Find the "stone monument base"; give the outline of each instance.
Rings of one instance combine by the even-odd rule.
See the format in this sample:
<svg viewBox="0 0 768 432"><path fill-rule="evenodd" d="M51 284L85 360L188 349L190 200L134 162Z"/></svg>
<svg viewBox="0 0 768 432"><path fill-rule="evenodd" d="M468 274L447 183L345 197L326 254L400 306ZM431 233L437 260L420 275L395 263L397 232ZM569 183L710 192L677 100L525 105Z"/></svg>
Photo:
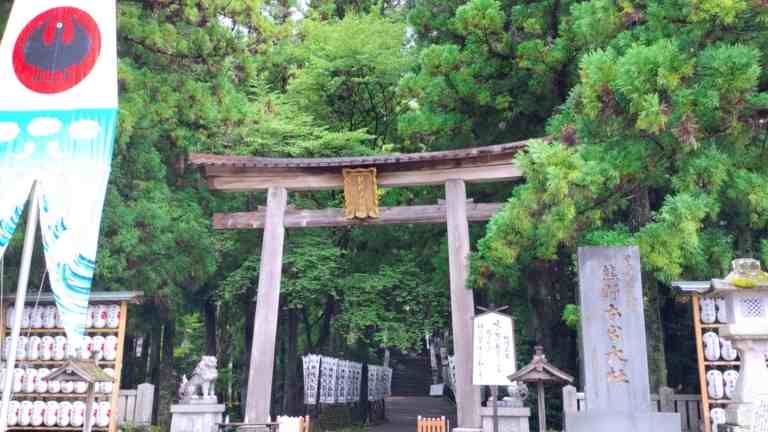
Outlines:
<svg viewBox="0 0 768 432"><path fill-rule="evenodd" d="M498 432L529 432L529 426L530 408L521 408L497 407L498 423ZM482 422L482 432L493 432L493 407L482 407L480 411Z"/></svg>
<svg viewBox="0 0 768 432"><path fill-rule="evenodd" d="M482 429L478 428L456 428L452 429L452 432L482 432Z"/></svg>
<svg viewBox="0 0 768 432"><path fill-rule="evenodd" d="M222 423L225 405L221 404L185 404L171 405L170 412L172 415L171 432L218 432L217 423Z"/></svg>
<svg viewBox="0 0 768 432"><path fill-rule="evenodd" d="M750 427L754 422L754 414L756 410L756 404L731 404L726 409L726 424Z"/></svg>
<svg viewBox="0 0 768 432"><path fill-rule="evenodd" d="M566 432L681 432L681 422L679 414L675 413L633 413L607 412L595 412L566 414L565 427Z"/></svg>

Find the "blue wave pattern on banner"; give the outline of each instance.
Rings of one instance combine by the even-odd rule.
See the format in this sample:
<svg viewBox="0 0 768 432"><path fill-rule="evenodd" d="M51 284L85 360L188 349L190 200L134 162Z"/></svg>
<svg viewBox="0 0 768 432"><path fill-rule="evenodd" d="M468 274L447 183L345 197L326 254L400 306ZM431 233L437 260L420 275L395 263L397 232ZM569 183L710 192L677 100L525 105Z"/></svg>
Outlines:
<svg viewBox="0 0 768 432"><path fill-rule="evenodd" d="M109 166L111 162L116 122L116 109L92 109L90 110L61 111L7 112L0 112L0 166L36 169L53 166L66 161L85 161Z"/></svg>
<svg viewBox="0 0 768 432"><path fill-rule="evenodd" d="M26 196L33 180L37 180L40 190L39 198L43 245L50 281L68 336L77 337L84 335L87 310L95 268L96 251L103 204L110 170L115 134L117 115L117 109L95 110L12 112L0 112L0 170L5 174L0 180L0 203L12 203L12 207L0 208L0 255L4 251L21 217Z"/></svg>
<svg viewBox="0 0 768 432"><path fill-rule="evenodd" d="M0 220L0 249L4 250L10 242L12 236L15 231L22 214L24 208L17 206L14 210L12 216L7 220Z"/></svg>

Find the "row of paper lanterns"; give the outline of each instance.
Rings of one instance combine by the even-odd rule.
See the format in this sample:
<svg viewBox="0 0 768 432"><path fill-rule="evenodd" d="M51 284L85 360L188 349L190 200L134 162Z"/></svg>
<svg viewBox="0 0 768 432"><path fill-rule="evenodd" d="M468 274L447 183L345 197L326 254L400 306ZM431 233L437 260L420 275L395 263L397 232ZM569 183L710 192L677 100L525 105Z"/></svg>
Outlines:
<svg viewBox="0 0 768 432"><path fill-rule="evenodd" d="M22 328L45 329L56 329L63 328L63 322L56 306L25 306L22 315ZM98 329L109 328L118 328L120 321L120 305L112 304L114 305L95 305L89 306L85 324L86 328L94 328ZM6 327L10 329L13 323L13 318L15 315L15 307L10 305L5 316Z"/></svg>
<svg viewBox="0 0 768 432"><path fill-rule="evenodd" d="M339 404L354 403L359 402L362 379L362 364L354 362L318 355L308 355L303 358L304 374L304 394L305 404L313 405L318 402L324 404ZM367 397L369 401L381 400L391 395L392 369L370 365L368 369L368 393Z"/></svg>
<svg viewBox="0 0 768 432"><path fill-rule="evenodd" d="M48 401L18 401L14 400L9 403L8 426L37 427L81 427L85 421L86 405L83 401L68 402ZM104 401L93 404L92 413L93 425L99 427L108 427L111 417L111 406L109 402Z"/></svg>
<svg viewBox="0 0 768 432"><path fill-rule="evenodd" d="M41 394L73 394L71 393L84 394L87 392L87 383L84 381L70 381L46 380L52 369L42 368L16 368L13 375L12 390L14 393ZM96 393L111 394L113 389L113 383L109 382L96 382ZM0 382L5 382L6 368L0 368ZM114 377L114 369L110 368L102 369L106 374Z"/></svg>
<svg viewBox="0 0 768 432"><path fill-rule="evenodd" d="M60 361L69 358L79 358L85 360L93 358L97 360L115 361L117 356L118 338L113 335L105 336L84 336L76 343L71 343L66 336L21 336L18 341L16 355L16 359L34 361L38 360L47 361L53 360ZM10 350L11 338L5 338L1 357L7 360Z"/></svg>

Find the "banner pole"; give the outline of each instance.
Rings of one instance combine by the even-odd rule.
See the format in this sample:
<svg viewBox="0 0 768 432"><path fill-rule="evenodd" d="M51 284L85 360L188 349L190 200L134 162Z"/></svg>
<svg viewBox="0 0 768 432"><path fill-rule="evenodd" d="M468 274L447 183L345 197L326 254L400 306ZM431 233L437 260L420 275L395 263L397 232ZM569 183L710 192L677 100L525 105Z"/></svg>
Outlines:
<svg viewBox="0 0 768 432"><path fill-rule="evenodd" d="M11 343L5 370L5 380L2 399L2 405L0 411L0 432L6 432L10 400L15 368L16 355L21 328L24 306L26 298L27 287L31 268L31 264L38 221L38 186L36 180L32 186L28 211L20 271L18 280L11 338Z"/></svg>

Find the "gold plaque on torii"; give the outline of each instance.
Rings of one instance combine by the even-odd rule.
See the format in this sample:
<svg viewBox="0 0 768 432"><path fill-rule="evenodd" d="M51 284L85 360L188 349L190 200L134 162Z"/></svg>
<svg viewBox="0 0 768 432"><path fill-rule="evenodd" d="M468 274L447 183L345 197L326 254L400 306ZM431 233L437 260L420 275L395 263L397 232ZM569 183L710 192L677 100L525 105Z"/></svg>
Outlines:
<svg viewBox="0 0 768 432"><path fill-rule="evenodd" d="M368 168L366 169L343 169L344 183L345 209L345 217L349 219L361 219L376 218L380 217L379 208L376 168Z"/></svg>

